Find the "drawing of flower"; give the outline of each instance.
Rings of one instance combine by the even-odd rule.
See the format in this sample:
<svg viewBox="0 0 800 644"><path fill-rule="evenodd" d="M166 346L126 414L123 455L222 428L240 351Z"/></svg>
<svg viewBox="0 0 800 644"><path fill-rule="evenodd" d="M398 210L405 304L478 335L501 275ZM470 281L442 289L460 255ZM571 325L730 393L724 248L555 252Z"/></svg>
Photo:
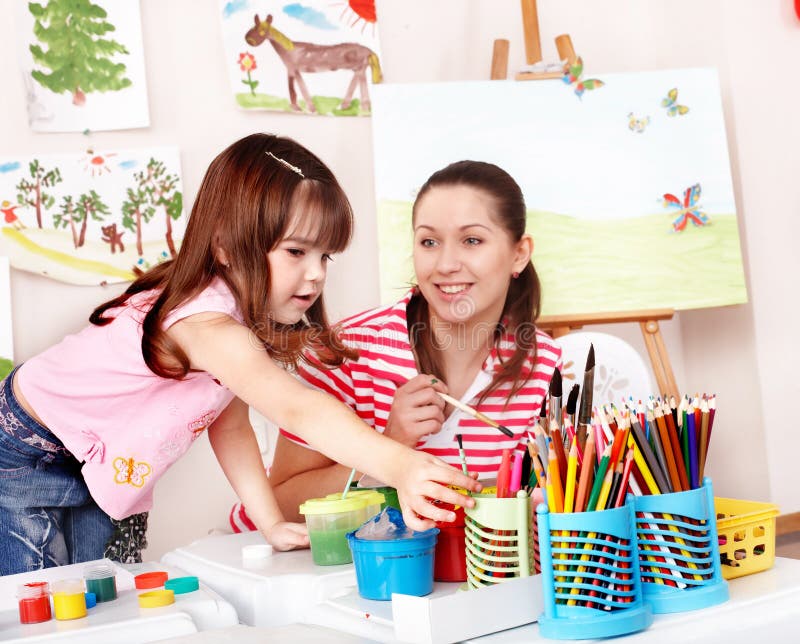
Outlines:
<svg viewBox="0 0 800 644"><path fill-rule="evenodd" d="M255 88L258 86L259 82L251 78L251 72L257 68L255 57L249 53L240 53L238 61L241 70L247 74L247 80L242 80L242 83L248 86L252 95L255 96Z"/></svg>

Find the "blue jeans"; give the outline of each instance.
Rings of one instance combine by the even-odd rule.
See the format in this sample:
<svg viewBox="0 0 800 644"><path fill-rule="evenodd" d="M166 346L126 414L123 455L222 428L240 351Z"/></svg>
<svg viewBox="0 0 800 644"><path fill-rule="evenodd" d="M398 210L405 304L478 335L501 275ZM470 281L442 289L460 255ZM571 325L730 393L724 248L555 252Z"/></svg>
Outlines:
<svg viewBox="0 0 800 644"><path fill-rule="evenodd" d="M16 369L0 385L0 575L27 572L43 568L100 559L114 529L111 518L100 509L91 497L80 471L81 465L54 434L31 417L20 405L13 394L12 381Z"/></svg>

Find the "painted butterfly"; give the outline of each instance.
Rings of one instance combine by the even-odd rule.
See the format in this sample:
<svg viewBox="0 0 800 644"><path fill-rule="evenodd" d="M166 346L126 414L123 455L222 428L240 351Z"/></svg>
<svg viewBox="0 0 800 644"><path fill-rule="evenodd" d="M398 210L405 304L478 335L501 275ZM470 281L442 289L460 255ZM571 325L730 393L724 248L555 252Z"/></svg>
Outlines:
<svg viewBox="0 0 800 644"><path fill-rule="evenodd" d="M605 83L598 79L593 79L581 80L581 76L583 72L583 67L582 58L578 57L576 63L568 68L563 77L563 81L573 87L576 95L581 98L585 90L593 90L602 87Z"/></svg>
<svg viewBox="0 0 800 644"><path fill-rule="evenodd" d="M701 188L700 184L696 184L684 190L684 195L682 201L675 196L669 193L663 194L664 206L673 209L678 209L679 211L672 224L674 232L682 232L685 228L690 220L694 226L703 226L710 223L708 216L700 210L698 203L701 193Z"/></svg>
<svg viewBox="0 0 800 644"><path fill-rule="evenodd" d="M668 116L673 117L677 115L684 115L689 112L689 108L684 105L677 104L678 88L672 88L661 102L662 107L666 108Z"/></svg>
<svg viewBox="0 0 800 644"><path fill-rule="evenodd" d="M639 133L642 133L650 122L650 117L648 116L640 119L635 117L634 113L628 113L628 126L631 131Z"/></svg>

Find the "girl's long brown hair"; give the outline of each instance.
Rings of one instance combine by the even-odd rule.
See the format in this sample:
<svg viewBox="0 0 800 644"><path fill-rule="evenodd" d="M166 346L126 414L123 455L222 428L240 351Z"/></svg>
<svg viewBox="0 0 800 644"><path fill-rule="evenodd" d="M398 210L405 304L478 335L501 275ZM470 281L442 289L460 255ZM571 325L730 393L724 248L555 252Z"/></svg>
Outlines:
<svg viewBox="0 0 800 644"><path fill-rule="evenodd" d="M516 279L511 279L501 316L493 335L496 348L505 332L514 333L515 349L510 358L504 360L501 354L497 354L502 366L479 398L479 403L504 383L511 382L511 388L507 401L524 385L522 369L527 357L530 356L532 366L536 364L537 349L535 323L540 311L541 293L540 281L531 261ZM438 187L467 186L481 191L491 197L494 203L493 217L509 235L513 242L518 242L526 231L526 208L521 188L509 174L494 164L468 160L463 160L449 165L433 174L418 192L412 211L413 220L420 200L431 190ZM425 298L420 295L411 300L408 307L408 324L411 335L410 339L420 372L443 377L443 370L430 319L429 307Z"/></svg>
<svg viewBox="0 0 800 644"><path fill-rule="evenodd" d="M340 252L346 248L352 236L353 214L348 200L333 174L319 158L294 140L267 134L253 134L233 143L212 161L205 175L194 203L180 250L175 258L157 266L140 277L121 295L97 307L89 318L92 324L103 326L114 321L111 310L125 304L133 294L154 290L155 301L143 321L142 355L150 370L164 378L182 379L190 369L188 357L165 333L162 322L170 312L203 291L218 276L230 288L247 327L251 330L272 358L286 366L294 367L303 358L303 348L313 346L325 365L336 366L354 355L338 339L329 326L321 295L308 310L304 320L292 325L282 325L271 318L269 305L271 276L266 255L290 232L289 227L303 223L292 220L292 216L311 217L317 233L316 244L330 252ZM227 257L226 266L217 259L217 249L223 249Z"/></svg>

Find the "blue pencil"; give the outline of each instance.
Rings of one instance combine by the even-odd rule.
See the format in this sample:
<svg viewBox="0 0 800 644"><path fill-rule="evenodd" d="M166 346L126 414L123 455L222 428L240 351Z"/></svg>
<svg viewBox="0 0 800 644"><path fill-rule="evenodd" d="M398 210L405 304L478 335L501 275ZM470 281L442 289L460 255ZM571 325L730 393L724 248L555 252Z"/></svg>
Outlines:
<svg viewBox="0 0 800 644"><path fill-rule="evenodd" d="M697 440L694 413L690 407L686 415L686 431L688 435L689 469L690 473L689 482L691 490L699 487L698 480Z"/></svg>

